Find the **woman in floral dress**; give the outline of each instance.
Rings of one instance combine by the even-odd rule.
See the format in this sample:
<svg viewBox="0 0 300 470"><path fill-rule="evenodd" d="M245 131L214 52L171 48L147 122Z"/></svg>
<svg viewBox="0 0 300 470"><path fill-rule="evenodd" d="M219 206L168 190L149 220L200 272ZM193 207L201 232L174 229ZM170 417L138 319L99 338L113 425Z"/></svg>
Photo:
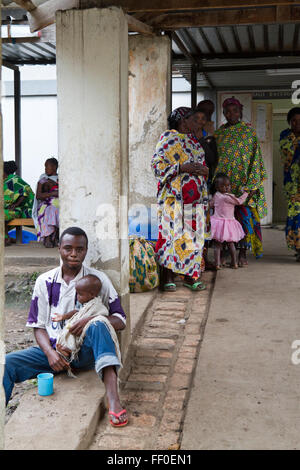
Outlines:
<svg viewBox="0 0 300 470"><path fill-rule="evenodd" d="M170 129L162 134L156 147L155 153L152 159L152 168L155 176L158 181L158 214L159 236L156 247L157 259L163 273L163 290L175 291L174 274L184 275L184 285L193 290L203 290L206 286L200 281L201 273L201 266L205 237L208 206L208 198L206 180L208 173L208 169L205 163L205 156L204 151L197 138L188 133L187 118L193 114L190 109L181 107L173 111L168 119Z"/></svg>
<svg viewBox="0 0 300 470"><path fill-rule="evenodd" d="M34 198L34 194L30 186L20 176L15 174L17 167L14 161L5 161L3 167L3 178L4 206L5 228L5 247L16 241L8 236L8 231L9 229L8 222L17 218L31 218Z"/></svg>
<svg viewBox="0 0 300 470"><path fill-rule="evenodd" d="M286 231L286 239L288 248L296 251L296 260L300 263L300 108L292 108L287 115L288 124L292 127L281 132L280 139L280 147L281 157L284 168L284 188L286 196L288 213L287 212Z"/></svg>
<svg viewBox="0 0 300 470"><path fill-rule="evenodd" d="M254 191L254 195L250 198L242 205L236 207L235 216L242 226L246 236L238 245L239 249L239 258L238 263L240 267L247 266L247 249L251 249L256 258L260 258L263 252L260 219L264 217L267 213L267 206L265 196L263 183L266 178L266 173L260 147L255 130L241 120L242 116L242 106L239 101L233 97L224 101L223 106L223 112L227 122L218 129L214 134L216 139L219 162L215 173L225 173L229 178L233 194L237 197L240 197L244 191L250 192Z"/></svg>

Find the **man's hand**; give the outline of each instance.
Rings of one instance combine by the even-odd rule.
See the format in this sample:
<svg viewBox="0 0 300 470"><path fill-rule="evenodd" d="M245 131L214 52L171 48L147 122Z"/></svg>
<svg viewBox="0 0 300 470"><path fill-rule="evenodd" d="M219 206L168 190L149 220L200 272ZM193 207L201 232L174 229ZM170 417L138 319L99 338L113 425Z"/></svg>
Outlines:
<svg viewBox="0 0 300 470"><path fill-rule="evenodd" d="M49 350L46 355L50 366L54 371L59 372L61 371L69 368L69 366L68 362L63 359L54 349L50 350Z"/></svg>
<svg viewBox="0 0 300 470"><path fill-rule="evenodd" d="M64 347L59 344L56 345L56 350L64 356L69 359L71 355L72 351L69 349Z"/></svg>
<svg viewBox="0 0 300 470"><path fill-rule="evenodd" d="M46 330L42 328L34 328L34 335L38 345L47 357L50 366L54 371L59 372L68 368L69 368L68 362L63 359L52 347L50 343L50 339L48 334Z"/></svg>

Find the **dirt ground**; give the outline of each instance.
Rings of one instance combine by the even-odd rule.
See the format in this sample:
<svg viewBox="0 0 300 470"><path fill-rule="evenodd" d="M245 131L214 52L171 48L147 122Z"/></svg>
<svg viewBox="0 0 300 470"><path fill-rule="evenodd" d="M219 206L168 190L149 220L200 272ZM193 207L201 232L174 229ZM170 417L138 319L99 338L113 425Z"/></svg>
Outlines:
<svg viewBox="0 0 300 470"><path fill-rule="evenodd" d="M34 338L32 329L26 327L26 323L29 309L29 302L21 302L19 303L10 303L5 306L5 341L6 353L27 348L36 344ZM15 385L12 396L6 411L6 423L17 407L19 403L20 396L28 389L36 386L36 379L26 381L20 384Z"/></svg>

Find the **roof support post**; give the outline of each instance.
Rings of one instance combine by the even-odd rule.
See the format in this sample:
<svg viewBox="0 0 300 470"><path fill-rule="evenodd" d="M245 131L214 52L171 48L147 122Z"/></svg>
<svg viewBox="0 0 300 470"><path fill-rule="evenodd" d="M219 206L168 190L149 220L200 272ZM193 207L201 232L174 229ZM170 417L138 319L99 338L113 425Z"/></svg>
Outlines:
<svg viewBox="0 0 300 470"><path fill-rule="evenodd" d="M19 68L16 70L14 70L14 117L15 139L15 162L18 168L16 172L20 177L22 174L21 149L21 76ZM22 242L22 226L18 226L16 229L16 242L21 245Z"/></svg>
<svg viewBox="0 0 300 470"><path fill-rule="evenodd" d="M22 175L21 154L21 83L20 70L15 68L14 73L14 117L15 151L15 161L18 168L17 173L20 177Z"/></svg>

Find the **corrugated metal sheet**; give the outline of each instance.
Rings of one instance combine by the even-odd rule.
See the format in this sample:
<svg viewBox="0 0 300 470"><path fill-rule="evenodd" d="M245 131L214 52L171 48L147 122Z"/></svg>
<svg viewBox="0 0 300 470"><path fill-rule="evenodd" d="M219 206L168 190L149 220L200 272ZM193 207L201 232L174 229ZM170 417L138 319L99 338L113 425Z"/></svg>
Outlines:
<svg viewBox="0 0 300 470"><path fill-rule="evenodd" d="M56 57L56 49L55 44L51 43L43 42L25 42L23 43L2 43L2 59L7 62L16 65L26 64L51 63L55 63Z"/></svg>
<svg viewBox="0 0 300 470"><path fill-rule="evenodd" d="M298 50L300 45L299 24L289 24L254 25L248 26L242 25L214 27L190 28L181 29L177 31L179 36L192 54L198 54L200 51L204 56L213 53L221 54L222 53L233 53L241 51L245 53L250 52L266 52L266 50L273 51L294 51ZM174 52L178 54L178 49L173 48ZM251 44L251 36L253 39L253 44ZM190 37L190 42L187 38Z"/></svg>
<svg viewBox="0 0 300 470"><path fill-rule="evenodd" d="M300 77L300 24L271 24L269 25L244 25L179 29L176 33L177 37L181 40L188 52L198 64L206 69L206 73L215 88L237 87L242 88L271 88L275 87L284 88L290 88L292 81ZM232 71L225 72L227 68L236 67L259 66L270 65L270 70L281 64L291 65L299 64L299 73L285 75L283 71L279 75L271 76L264 70ZM191 61L172 40L173 62L173 70L180 72L189 82L191 78ZM198 72L197 87L207 87L209 84L202 72ZM223 67L220 71L209 72L209 67Z"/></svg>
<svg viewBox="0 0 300 470"><path fill-rule="evenodd" d="M198 88L212 86L218 88L238 87L243 88L266 88L281 87L290 88L292 81L298 78L300 74L269 76L265 70L231 70L226 73L226 69L234 67L257 66L269 64L271 69L278 65L285 64L300 65L300 24L290 24L249 25L244 25L192 28L184 28L176 31L175 33L185 47L185 54L176 43L172 40L173 60L173 70L180 72L189 82L191 78L191 59L201 67L206 69L205 74L199 72L197 78ZM25 42L12 44L2 42L2 57L4 61L15 65L26 64L55 63L56 54L55 41L50 38L45 38L46 42ZM221 67L218 71L210 71L210 67Z"/></svg>

